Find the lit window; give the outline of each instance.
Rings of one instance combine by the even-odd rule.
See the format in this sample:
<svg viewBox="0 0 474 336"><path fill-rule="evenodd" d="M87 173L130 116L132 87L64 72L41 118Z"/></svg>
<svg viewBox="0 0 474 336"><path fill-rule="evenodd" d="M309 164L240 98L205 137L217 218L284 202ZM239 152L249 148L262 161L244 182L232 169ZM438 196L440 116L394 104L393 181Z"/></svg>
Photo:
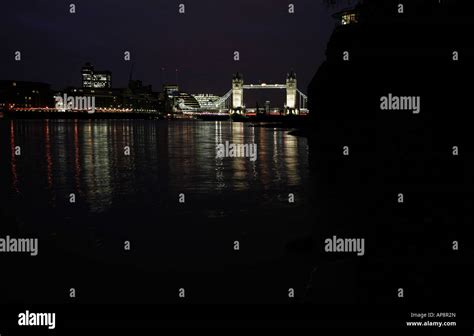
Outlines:
<svg viewBox="0 0 474 336"><path fill-rule="evenodd" d="M342 24L345 25L353 23L356 23L357 21L356 15L353 13L349 13L351 14L343 14L342 17Z"/></svg>

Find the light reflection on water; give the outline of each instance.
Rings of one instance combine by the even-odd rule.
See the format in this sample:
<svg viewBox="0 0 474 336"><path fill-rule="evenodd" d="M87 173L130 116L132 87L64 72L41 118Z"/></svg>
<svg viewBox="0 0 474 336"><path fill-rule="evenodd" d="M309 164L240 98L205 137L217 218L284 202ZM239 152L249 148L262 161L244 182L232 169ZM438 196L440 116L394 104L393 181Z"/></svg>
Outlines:
<svg viewBox="0 0 474 336"><path fill-rule="evenodd" d="M24 207L25 201L52 208L64 206L70 194L75 193L77 198L85 202L89 211L93 213L108 211L112 206L135 205L140 204L139 199L147 200L142 204L152 204L154 199L158 202L175 197L180 193L188 193L203 197L214 195L225 195L234 201L239 201L243 195L253 195L254 199L266 203L304 188L308 175L308 157L306 139L294 137L279 129L252 127L245 123L176 121L102 120L89 121L75 120L11 120L5 129L9 132L10 142L8 147L4 146L2 162L9 165L9 201L15 202L20 197ZM256 143L258 154L255 163L246 158L216 158L216 145L227 141L236 144ZM22 156L14 156L14 146L21 146ZM126 146L130 146L130 156L125 155Z"/></svg>
<svg viewBox="0 0 474 336"><path fill-rule="evenodd" d="M89 281L90 274L94 274L108 284L122 280L123 269L129 269L129 275L120 286L128 288L135 282L135 291L145 287L143 281L173 283L182 281L181 272L186 273L186 280L193 284L201 281L214 284L214 272L224 272L231 283L222 282L223 287L236 288L249 279L261 279L265 288L286 286L290 283L303 288L310 267L296 255L290 254L284 246L294 238L305 236L311 229L311 188L306 139L288 135L286 130L250 126L244 123L188 121L84 120L2 120L0 124L0 193L1 215L9 220L0 221L0 236L37 237L41 242L41 253L45 264L39 265L53 271L42 274L44 283L59 287L63 285L52 281L70 277L71 281ZM217 158L215 145L227 142L238 144L257 143L257 160L253 162L247 158ZM22 267L23 273L16 273L17 265L14 261L7 267L18 276L13 282L29 277L29 267ZM103 288L92 286L96 289L92 302L110 302L102 296ZM149 290L137 299L161 302L162 296L149 297ZM133 253L125 256L123 246L125 240L132 242ZM238 239L244 248L237 255L231 246ZM294 205L288 202L288 193L294 193L297 201ZM186 204L180 204L177 197L181 193L185 194ZM47 291L37 287L34 292L49 295ZM21 146L21 156L14 155L16 146ZM239 300L245 296L246 290L235 295ZM76 198L76 204L69 203L72 192ZM126 146L130 146L130 155L125 155ZM133 289L129 295L135 298Z"/></svg>

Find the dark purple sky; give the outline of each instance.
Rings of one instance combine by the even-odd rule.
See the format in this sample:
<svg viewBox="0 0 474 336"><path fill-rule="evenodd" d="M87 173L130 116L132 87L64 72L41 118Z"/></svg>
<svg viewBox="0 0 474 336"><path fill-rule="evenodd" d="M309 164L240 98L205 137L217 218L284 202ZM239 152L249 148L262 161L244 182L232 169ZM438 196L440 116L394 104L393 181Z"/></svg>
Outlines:
<svg viewBox="0 0 474 336"><path fill-rule="evenodd" d="M97 69L112 70L114 87L126 86L132 62L123 61L123 51L130 50L135 67L134 77L154 86L158 90L161 85L161 68L166 67L166 79L174 82L175 68L179 68L179 83L184 92L208 92L223 94L230 88L232 72L241 71L247 83L263 81L283 83L287 72L292 68L297 72L299 82L298 86L303 92L323 59L327 42L335 23L331 16L334 11L326 8L320 0L72 0L19 0L0 2L0 65L0 79L11 79L48 82L55 88L80 85L80 70L85 61L91 61ZM14 53L17 49L22 52L22 62L14 62ZM288 3L295 3L296 13L292 15L288 14ZM178 14L178 3L186 4L186 14ZM240 63L233 60L233 50L239 51L241 56ZM69 3L76 4L76 14L69 14Z"/></svg>

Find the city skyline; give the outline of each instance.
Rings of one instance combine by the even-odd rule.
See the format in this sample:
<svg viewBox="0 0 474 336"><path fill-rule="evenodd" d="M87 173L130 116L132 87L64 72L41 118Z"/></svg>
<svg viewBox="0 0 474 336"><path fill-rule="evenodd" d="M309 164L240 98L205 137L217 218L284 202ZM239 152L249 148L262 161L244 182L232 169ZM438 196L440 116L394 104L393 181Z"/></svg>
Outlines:
<svg viewBox="0 0 474 336"><path fill-rule="evenodd" d="M228 109L230 113L252 113L279 114L283 112L287 114L307 114L307 96L297 87L297 77L294 71L287 72L286 83L247 83L241 73L233 74L231 89L223 97L212 93L189 93L179 89L179 85L164 83L161 88L153 90L153 86L133 77L130 71L129 81L126 87L118 87L113 85L113 72L103 69L97 69L91 62L86 62L80 71L82 85L55 89L49 83L11 80L0 80L0 93L3 97L0 101L0 108L7 111L41 111L45 112L62 111L95 111L95 100L98 96L98 108L103 112L140 112L173 113L178 111L195 112L208 112ZM84 105L87 100L91 100L89 108L84 109ZM277 105L271 105L276 96ZM282 89L287 94L281 95ZM74 101L82 102L75 105ZM247 95L254 104L250 103ZM171 107L177 107L176 111Z"/></svg>
<svg viewBox="0 0 474 336"><path fill-rule="evenodd" d="M99 68L111 71L114 75L113 87L126 87L132 67L134 78L159 88L165 83L177 83L187 92L211 92L222 96L229 88L229 77L236 72L242 72L249 82L259 82L280 83L291 69L300 74L299 81L302 87L307 87L318 66L325 58L326 45L336 21L330 16L334 11L327 8L323 2L299 1L294 3L295 14L288 13L289 2L283 1L261 4L245 1L234 4L228 0L224 3L211 0L204 0L197 4L183 2L186 12L179 13L179 2L156 2L140 1L117 6L108 1L93 4L80 2L75 3L75 13L70 13L70 3L59 1L39 5L30 0L19 4L3 3L0 7L6 18L1 24L2 28L0 34L7 52L0 55L0 61L7 66L1 79L43 82L51 84L54 89L80 86L80 78L70 75L89 61ZM21 51L21 61L15 61L15 51ZM125 51L130 52L130 61L123 60ZM234 51L239 51L239 61L234 60ZM317 16L318 25L307 24L313 21ZM9 27L18 27L13 35ZM84 25L84 22L97 22L93 25ZM212 15L218 7L220 15Z"/></svg>

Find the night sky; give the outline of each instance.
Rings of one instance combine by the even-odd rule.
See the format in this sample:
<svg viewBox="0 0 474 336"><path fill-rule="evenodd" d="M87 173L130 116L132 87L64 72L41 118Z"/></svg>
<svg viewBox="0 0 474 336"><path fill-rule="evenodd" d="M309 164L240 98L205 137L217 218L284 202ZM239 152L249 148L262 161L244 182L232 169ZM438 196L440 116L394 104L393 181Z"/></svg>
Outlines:
<svg viewBox="0 0 474 336"><path fill-rule="evenodd" d="M139 79L159 90L162 82L161 67L166 68L165 77L166 82L175 82L175 69L179 68L179 83L182 90L192 93L208 92L222 95L231 88L232 72L243 72L246 83L269 82L284 83L286 74L291 68L297 72L300 89L305 92L310 80L323 60L327 42L336 23L331 16L335 9L329 9L319 0L149 0L118 1L114 0L73 0L69 1L39 0L0 1L0 38L1 42L0 63L0 79L9 79L46 82L58 89L67 86L80 86L80 69L86 61L92 62L98 70L112 70L114 88L126 86L132 62L134 62L134 79ZM122 59L125 50L131 51L132 61L128 63ZM16 62L13 57L16 50L22 51L22 62ZM178 3L184 3L187 11L184 15L178 13ZM295 15L288 14L288 3L295 3ZM240 52L241 62L235 62L232 55L235 50ZM76 14L69 14L69 3L76 4Z"/></svg>

